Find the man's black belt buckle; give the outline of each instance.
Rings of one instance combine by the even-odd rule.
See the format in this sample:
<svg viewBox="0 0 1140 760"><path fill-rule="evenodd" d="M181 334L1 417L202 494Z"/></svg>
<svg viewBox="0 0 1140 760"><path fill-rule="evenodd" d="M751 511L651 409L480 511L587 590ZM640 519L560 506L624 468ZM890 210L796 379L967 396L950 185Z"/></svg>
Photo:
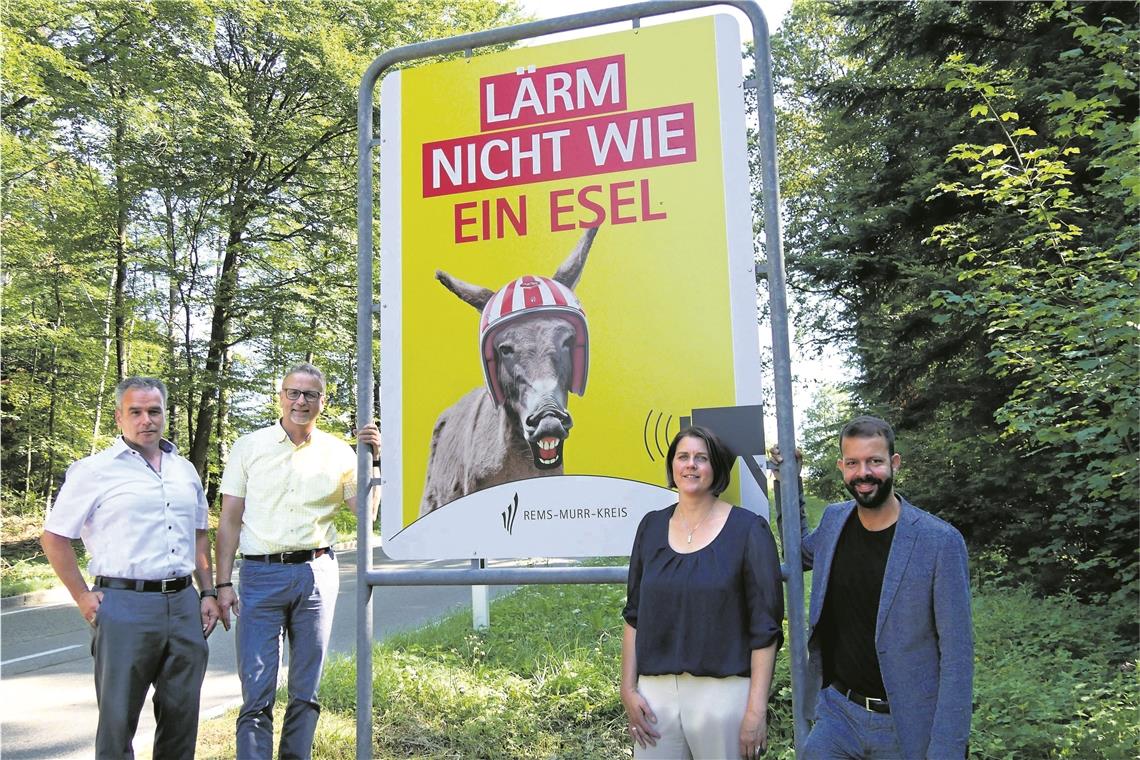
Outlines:
<svg viewBox="0 0 1140 760"><path fill-rule="evenodd" d="M833 680L831 685L850 701L862 707L868 711L883 714L890 714L890 709L888 700L871 697L867 697L847 687L842 683L837 680Z"/></svg>
<svg viewBox="0 0 1140 760"><path fill-rule="evenodd" d="M300 550L264 555L254 555L242 554L244 560L272 563L291 564L302 564L313 560L323 555L330 550L327 546L321 548L306 550Z"/></svg>
<svg viewBox="0 0 1140 760"><path fill-rule="evenodd" d="M191 576L187 576L158 580L143 580L98 576L95 580L95 585L104 588L120 590L130 590L140 592L154 592L166 594L175 593L187 588L191 582Z"/></svg>

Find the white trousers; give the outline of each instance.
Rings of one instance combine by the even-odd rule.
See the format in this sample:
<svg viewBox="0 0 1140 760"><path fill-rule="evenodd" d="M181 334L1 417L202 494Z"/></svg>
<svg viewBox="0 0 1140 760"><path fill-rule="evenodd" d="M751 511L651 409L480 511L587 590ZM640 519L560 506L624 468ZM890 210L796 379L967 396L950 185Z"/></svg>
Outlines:
<svg viewBox="0 0 1140 760"><path fill-rule="evenodd" d="M638 689L656 715L655 729L661 734L655 745L643 748L634 742L634 758L641 760L729 760L740 757L740 729L747 703L750 679L743 677L714 678L681 674L681 675L639 676Z"/></svg>

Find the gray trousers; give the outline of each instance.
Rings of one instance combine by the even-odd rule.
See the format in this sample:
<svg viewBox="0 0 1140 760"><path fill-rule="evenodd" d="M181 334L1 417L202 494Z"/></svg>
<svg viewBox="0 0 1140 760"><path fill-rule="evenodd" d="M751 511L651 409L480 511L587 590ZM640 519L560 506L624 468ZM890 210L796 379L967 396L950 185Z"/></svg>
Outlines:
<svg viewBox="0 0 1140 760"><path fill-rule="evenodd" d="M92 645L94 676L99 712L96 740L96 758L114 760L134 757L132 742L149 685L155 687L153 701L156 725L152 756L157 760L181 760L194 758L198 724L200 692L208 657L208 646L202 632L199 596L191 586L174 594L95 588L104 594L95 622Z"/></svg>

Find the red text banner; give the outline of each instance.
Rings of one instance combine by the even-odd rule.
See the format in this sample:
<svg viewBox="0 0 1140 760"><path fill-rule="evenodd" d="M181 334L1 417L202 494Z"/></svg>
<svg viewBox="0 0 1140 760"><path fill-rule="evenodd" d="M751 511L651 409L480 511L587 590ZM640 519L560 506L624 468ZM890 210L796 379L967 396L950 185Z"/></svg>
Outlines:
<svg viewBox="0 0 1140 760"><path fill-rule="evenodd" d="M673 105L550 125L489 133L426 143L422 145L423 195L427 197L659 166L672 165L697 161L693 103Z"/></svg>

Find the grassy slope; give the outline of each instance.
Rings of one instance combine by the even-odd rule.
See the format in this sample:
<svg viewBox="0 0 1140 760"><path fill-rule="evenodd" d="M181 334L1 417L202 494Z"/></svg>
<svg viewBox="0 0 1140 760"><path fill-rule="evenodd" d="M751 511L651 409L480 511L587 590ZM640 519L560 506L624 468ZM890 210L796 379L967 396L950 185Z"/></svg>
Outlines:
<svg viewBox="0 0 1140 760"><path fill-rule="evenodd" d="M618 691L622 586L535 586L493 602L490 631L472 633L468 612L459 613L420 631L396 637L374 648L374 755L378 758L609 758L630 756ZM975 590L976 676L973 758L1029 757L1128 758L1140 756L1135 648L1112 633L1133 626L1134 611L1093 609L1068 598L1034 599L1021 590L987 587ZM353 755L355 699L354 664L350 658L331 662L321 689L322 712L315 758L341 758ZM791 692L786 649L778 659L770 719L771 757L791 758ZM200 758L233 757L232 714L202 725Z"/></svg>

